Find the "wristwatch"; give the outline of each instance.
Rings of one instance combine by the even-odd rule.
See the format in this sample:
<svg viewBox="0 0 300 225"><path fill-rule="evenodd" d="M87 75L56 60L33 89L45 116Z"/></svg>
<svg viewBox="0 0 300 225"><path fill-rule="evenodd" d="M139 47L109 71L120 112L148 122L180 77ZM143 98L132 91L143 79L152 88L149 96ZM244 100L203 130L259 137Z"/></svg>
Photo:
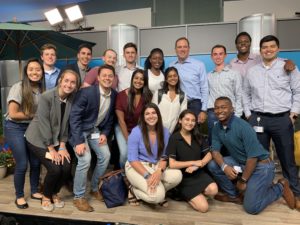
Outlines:
<svg viewBox="0 0 300 225"><path fill-rule="evenodd" d="M238 180L242 183L247 183L247 180L241 176L241 178L240 176Z"/></svg>
<svg viewBox="0 0 300 225"><path fill-rule="evenodd" d="M150 173L149 172L145 172L143 176L145 180L146 178L146 180L150 177Z"/></svg>

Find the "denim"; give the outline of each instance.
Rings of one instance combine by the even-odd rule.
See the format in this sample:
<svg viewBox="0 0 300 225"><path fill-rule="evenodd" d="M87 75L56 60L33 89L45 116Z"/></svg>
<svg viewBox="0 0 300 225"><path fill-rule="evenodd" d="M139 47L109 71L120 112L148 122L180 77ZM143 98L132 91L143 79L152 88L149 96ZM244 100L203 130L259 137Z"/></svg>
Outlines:
<svg viewBox="0 0 300 225"><path fill-rule="evenodd" d="M252 214L258 214L269 205L276 200L282 196L283 190L283 186L278 183L273 185L272 183L275 176L275 168L274 163L270 161L271 162L265 163L257 163L256 167L248 181L246 189L244 196L243 206L246 212ZM228 179L224 172L220 168L214 160L209 162L208 167L214 178L221 189L231 197L237 197L238 191L232 181ZM223 158L225 163L231 166L241 166L243 171L245 166L236 162L232 157L228 156Z"/></svg>
<svg viewBox="0 0 300 225"><path fill-rule="evenodd" d="M207 111L208 121L208 133L209 143L211 146L212 138L212 130L216 122L218 121L217 117L216 117L213 109L211 109Z"/></svg>
<svg viewBox="0 0 300 225"><path fill-rule="evenodd" d="M123 169L124 169L126 161L127 161L127 157L128 153L127 149L127 142L124 136L123 135L120 127L119 124L116 124L115 127L115 136L118 144L120 155L119 164L120 162L120 168Z"/></svg>
<svg viewBox="0 0 300 225"><path fill-rule="evenodd" d="M30 166L30 171L29 175L30 179L31 194L34 194L38 192L38 188L40 172L40 161L31 153L27 147L26 142L24 135L28 125L27 123L17 123L7 120L6 120L4 125L5 139L8 144L12 150L13 155L16 163L14 174L14 183L16 194L16 198L20 198L24 197L24 190L25 178L28 162L29 160Z"/></svg>
<svg viewBox="0 0 300 225"><path fill-rule="evenodd" d="M74 191L75 198L80 198L84 197L86 190L87 176L91 161L91 149L95 152L97 159L96 166L93 173L91 181L91 189L93 192L98 191L99 177L103 176L106 170L109 163L110 157L110 153L109 148L107 144L99 145L99 139L91 139L87 137L90 133L88 132L83 132L85 139L86 152L82 155L78 155L75 150L75 145L74 148L75 154L78 160L75 172L73 193Z"/></svg>

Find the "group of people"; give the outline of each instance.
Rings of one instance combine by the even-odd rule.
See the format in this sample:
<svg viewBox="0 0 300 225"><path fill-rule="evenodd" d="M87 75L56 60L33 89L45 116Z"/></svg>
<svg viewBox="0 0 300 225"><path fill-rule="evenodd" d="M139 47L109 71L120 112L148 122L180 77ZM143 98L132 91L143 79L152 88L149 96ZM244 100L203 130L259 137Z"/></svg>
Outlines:
<svg viewBox="0 0 300 225"><path fill-rule="evenodd" d="M251 36L243 31L237 37L235 41L238 52L237 58L232 60L229 65L225 65L226 49L223 45L212 46L211 57L215 65L214 70L206 75L205 64L189 56L190 47L189 40L184 37L177 39L175 45L177 60L173 62L165 70L164 55L162 49L154 48L145 61L144 69L137 64L137 46L133 43L125 44L123 50L125 65L116 66L117 54L113 49L106 50L103 55L104 65L90 69L88 65L92 57L92 47L86 44L79 46L76 63L68 65L61 70L55 67L56 47L48 43L41 48L41 59L30 59L24 68L23 80L13 85L7 98L8 108L5 123L5 134L7 143L11 146L16 162L14 181L16 192L15 205L21 209L29 208L24 195L25 174L28 161L30 165L30 176L31 198L41 200L42 209L49 211L64 207L64 202L59 195L59 191L69 177L72 164L76 157L76 167L73 181L74 205L78 210L90 212L95 211L86 198L88 172L90 168L93 151L96 158L96 163L91 180L90 195L99 200L104 200L98 189L99 179L106 172L111 156L114 152L108 145L115 138L120 152L119 165L125 171L123 175L128 184L128 203L137 206L142 201L167 207L166 192L175 188L181 199L185 200L198 212L208 212L207 195L221 201L243 204L245 211L251 214L257 214L278 198L283 197L290 208L300 210L300 187L294 155L293 124L300 111L300 73L292 61L278 58L279 41L275 36L269 35L260 40L260 56L250 55ZM273 183L275 168L269 152L271 138L274 143L281 164L284 177ZM44 165L47 171L43 183L43 192L39 193L40 164ZM208 120L208 138L200 133L199 125Z"/></svg>

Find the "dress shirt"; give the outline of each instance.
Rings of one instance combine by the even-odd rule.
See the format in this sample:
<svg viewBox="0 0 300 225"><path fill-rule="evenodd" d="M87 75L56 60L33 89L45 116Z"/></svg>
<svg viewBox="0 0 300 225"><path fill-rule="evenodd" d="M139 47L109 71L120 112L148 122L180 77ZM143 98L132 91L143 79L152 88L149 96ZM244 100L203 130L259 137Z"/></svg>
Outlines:
<svg viewBox="0 0 300 225"><path fill-rule="evenodd" d="M108 94L105 94L101 87L99 85L100 95L100 100L98 116L97 118L96 125L97 126L103 121L109 109L110 103L111 90Z"/></svg>
<svg viewBox="0 0 300 225"><path fill-rule="evenodd" d="M233 59L230 61L230 65L231 69L232 69L240 73L243 78L246 74L248 69L253 66L257 64L262 62L261 57L262 56L258 55L251 54L247 57L249 58L245 61L242 61L237 58L237 57Z"/></svg>
<svg viewBox="0 0 300 225"><path fill-rule="evenodd" d="M79 63L77 61L77 64L79 69L80 75L79 73L81 80L81 82L82 84L87 73L90 69L88 66L85 68L81 68Z"/></svg>
<svg viewBox="0 0 300 225"><path fill-rule="evenodd" d="M55 67L54 68L54 69L50 71L46 71L45 69L45 78L46 90L48 90L54 88L56 86L56 82L59 74L60 73L60 69L59 69Z"/></svg>
<svg viewBox="0 0 300 225"><path fill-rule="evenodd" d="M201 100L202 104L202 110L206 111L207 107L208 93L208 87L207 76L205 67L204 63L198 60L196 60L190 57L188 57L184 62L180 62L177 60L171 63L170 66L174 66L178 70L180 79L180 86L187 96L189 101L190 100L197 99Z"/></svg>
<svg viewBox="0 0 300 225"><path fill-rule="evenodd" d="M266 66L262 63L256 65L250 68L247 73L243 82L243 100L244 110L246 117L251 115L251 110L264 113L271 113L275 114L284 112L289 111L294 112L300 114L300 76L298 68L289 73L287 73L284 69L285 62L280 59L275 59L270 66Z"/></svg>
<svg viewBox="0 0 300 225"><path fill-rule="evenodd" d="M133 73L136 69L141 69L141 67L136 64L136 66L134 68L130 69L125 65L118 66L116 69L116 73L118 77L118 92L122 91L130 87L131 78Z"/></svg>
<svg viewBox="0 0 300 225"><path fill-rule="evenodd" d="M242 106L242 81L240 74L239 75L237 71L232 70L227 67L224 67L222 71L218 72L214 70L208 74L208 81L209 91L208 104L207 108L214 108L214 103L217 98L223 96L229 97L231 100L237 116L241 116L243 111Z"/></svg>

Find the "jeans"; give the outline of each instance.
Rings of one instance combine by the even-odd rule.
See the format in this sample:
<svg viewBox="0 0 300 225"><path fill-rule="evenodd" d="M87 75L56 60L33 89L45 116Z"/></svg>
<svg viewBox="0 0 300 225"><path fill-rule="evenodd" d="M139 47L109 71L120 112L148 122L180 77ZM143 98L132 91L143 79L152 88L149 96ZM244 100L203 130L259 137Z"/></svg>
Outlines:
<svg viewBox="0 0 300 225"><path fill-rule="evenodd" d="M119 124L116 124L115 129L115 136L118 144L120 155L119 164L120 162L120 168L123 169L124 169L126 161L127 161L127 154L128 156L127 147L127 142L123 135L120 127Z"/></svg>
<svg viewBox="0 0 300 225"><path fill-rule="evenodd" d="M83 155L78 155L75 150L75 145L74 148L75 154L78 160L75 172L73 193L74 191L75 198L80 198L84 197L86 191L87 175L88 171L90 167L91 159L91 148L95 152L97 159L96 166L93 173L91 183L91 189L93 192L98 191L99 177L103 176L106 170L109 163L110 157L110 153L109 148L107 144L99 145L99 139L91 139L87 136L91 133L87 132L83 132L85 139L85 144L86 150Z"/></svg>
<svg viewBox="0 0 300 225"><path fill-rule="evenodd" d="M30 180L31 194L34 194L38 192L38 188L40 171L40 162L28 149L26 145L26 141L24 135L28 125L27 123L17 123L7 120L6 119L4 127L5 137L7 144L11 147L12 151L16 164L14 174L14 183L16 194L16 198L20 198L24 197L24 192L25 176L27 168L28 160L30 164L30 175L29 173Z"/></svg>
<svg viewBox="0 0 300 225"><path fill-rule="evenodd" d="M253 214L259 214L262 210L282 196L283 191L283 187L280 183L272 184L275 174L275 168L274 163L271 161L266 163L257 163L256 167L252 174L247 183L246 190L244 195L244 199L243 206L246 212ZM212 160L209 162L208 167L209 170L213 176L220 188L232 198L237 197L238 191L235 186L229 178L224 173L216 162ZM232 157L228 156L223 158L225 163L231 166L240 166L243 170L245 166L236 162Z"/></svg>

